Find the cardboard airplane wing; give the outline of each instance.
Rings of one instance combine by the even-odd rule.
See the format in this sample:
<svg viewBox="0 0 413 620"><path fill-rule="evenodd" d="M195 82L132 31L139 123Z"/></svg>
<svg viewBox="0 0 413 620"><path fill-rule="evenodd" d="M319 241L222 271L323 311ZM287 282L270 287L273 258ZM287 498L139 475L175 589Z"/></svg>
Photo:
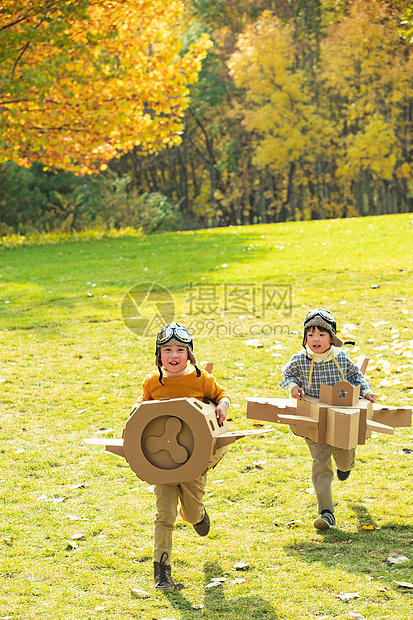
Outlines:
<svg viewBox="0 0 413 620"><path fill-rule="evenodd" d="M134 409L125 426L122 439L85 439L86 443L94 445L104 445L107 451L125 458L136 475L150 484L180 483L194 480L211 468L215 467L227 451L227 446L242 437L269 432L270 429L230 431L226 421L218 425L215 413L216 405L210 402L206 403L194 398L179 398L144 402Z"/></svg>

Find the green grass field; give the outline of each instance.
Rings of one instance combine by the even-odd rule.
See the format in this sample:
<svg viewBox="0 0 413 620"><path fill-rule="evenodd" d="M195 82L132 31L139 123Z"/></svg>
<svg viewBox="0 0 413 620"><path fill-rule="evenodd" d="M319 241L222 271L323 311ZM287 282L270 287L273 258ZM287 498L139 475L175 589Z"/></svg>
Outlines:
<svg viewBox="0 0 413 620"><path fill-rule="evenodd" d="M282 365L301 347L303 317L310 308L320 306L333 310L342 336L357 343L347 349L355 361L361 352L371 358L367 374L382 403L411 406L413 390L412 214L369 218L291 223L142 236L106 237L88 241L66 241L7 248L0 252L1 391L0 438L0 617L16 620L53 619L227 620L358 619L413 618L413 505L412 470L413 430L396 428L394 436L377 435L358 448L356 467L347 482L334 481L337 529L323 534L312 528L317 506L311 487L311 463L306 443L281 424L265 435L236 441L209 477L206 503L211 519L211 534L205 539L198 538L192 528L178 519L174 534L173 576L186 587L166 596L153 590L152 548L154 497L148 485L136 478L124 460L84 443L85 437L120 436L144 376L154 368L154 337L143 333L143 327L156 313L171 314L194 331L197 361L214 361L214 376L232 393L231 428L253 428L253 422L245 417L247 396L286 397L279 386ZM149 297L141 306L141 320L133 333L122 320L122 302L129 290L140 285L141 300L151 284L166 288L166 304L157 304ZM222 586L206 588L212 577L227 577ZM132 589L147 590L148 598L134 598ZM407 558L398 564L388 560L392 553ZM358 594L343 601L337 594ZM247 563L245 571L235 569L239 562Z"/></svg>

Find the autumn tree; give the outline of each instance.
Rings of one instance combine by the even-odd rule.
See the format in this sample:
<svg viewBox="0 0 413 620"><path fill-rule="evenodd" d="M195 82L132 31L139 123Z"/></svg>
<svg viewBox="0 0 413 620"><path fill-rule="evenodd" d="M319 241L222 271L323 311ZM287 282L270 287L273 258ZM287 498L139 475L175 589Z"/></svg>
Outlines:
<svg viewBox="0 0 413 620"><path fill-rule="evenodd" d="M413 95L413 57L411 48L403 37L401 29L403 3L388 4L374 0L358 0L351 3L347 15L331 29L322 44L323 61L320 78L328 100L328 108L338 133L338 146L335 157L337 166L336 177L342 188L343 198L354 204L360 213L369 213L378 204L378 212L410 209L409 186L413 181L411 141L413 126L411 102Z"/></svg>
<svg viewBox="0 0 413 620"><path fill-rule="evenodd" d="M54 0L3 0L0 12L0 145L3 160L11 160L24 165L39 159L47 166L88 173L104 168L109 160L136 147L142 152L156 151L167 145L180 143L183 126L183 116L189 100L188 86L196 80L204 57L211 43L207 35L201 34L184 54L181 49L184 5L178 0L76 0L69 2Z"/></svg>
<svg viewBox="0 0 413 620"><path fill-rule="evenodd" d="M297 35L295 23L291 21L283 25L271 12L265 12L256 23L246 29L239 38L236 52L231 57L228 64L237 86L245 89L246 97L243 115L243 120L255 144L254 164L264 170L267 166L272 170L276 181L276 186L270 203L283 212L284 218L288 215L295 217L296 208L304 209L302 197L306 197L306 208L312 209L312 202L317 202L322 208L323 196L321 190L323 168L319 168L325 151L331 141L332 129L330 124L317 107L313 86L302 52L302 43Z"/></svg>
<svg viewBox="0 0 413 620"><path fill-rule="evenodd" d="M409 189L412 179L411 152L411 109L413 69L411 53L399 32L404 2L390 4L372 0L356 0L341 4L340 11L324 13L320 23L322 37L318 40L314 32L302 30L299 18L283 22L272 13L266 12L239 36L237 47L228 64L237 86L244 89L243 121L255 146L253 163L264 171L270 166L276 179L277 191L273 198L285 217L318 217L362 214L409 209ZM280 188L285 193L280 207ZM309 63L308 59L317 59L316 65ZM273 209L274 200L266 206Z"/></svg>

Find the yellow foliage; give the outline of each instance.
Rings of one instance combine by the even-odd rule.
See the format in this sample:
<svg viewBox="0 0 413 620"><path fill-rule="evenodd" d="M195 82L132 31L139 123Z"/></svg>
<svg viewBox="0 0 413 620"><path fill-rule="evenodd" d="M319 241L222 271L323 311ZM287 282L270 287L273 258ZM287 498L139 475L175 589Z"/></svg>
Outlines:
<svg viewBox="0 0 413 620"><path fill-rule="evenodd" d="M357 179L361 171L367 171L371 173L374 178L378 178L386 180L391 180L393 176L398 156L400 156L397 140L392 127L382 119L374 116L366 126L364 130L354 135L348 135L347 148L345 163L338 167L338 175L348 178Z"/></svg>
<svg viewBox="0 0 413 620"><path fill-rule="evenodd" d="M143 151L152 151L180 141L179 133L182 129L182 116L188 104L188 85L196 81L203 59L212 43L205 33L184 54L180 53L184 5L180 0L97 0L90 4L85 14L72 20L65 32L69 40L61 41L61 48L49 40L32 40L22 57L1 58L0 69L0 142L4 158L25 165L38 158L48 166L83 172L97 172L102 164L139 144ZM0 26L9 37L8 42L12 49L13 37L24 40L26 30L38 20L46 31L49 23L39 18L43 3L26 0L4 0L0 17ZM50 29L59 15L52 8Z"/></svg>
<svg viewBox="0 0 413 620"><path fill-rule="evenodd" d="M265 12L256 23L246 29L238 39L238 49L231 57L228 64L236 85L245 89L246 97L246 108L244 112L244 123L248 130L258 137L253 163L261 167L268 165L280 172L285 171L291 163L301 160L313 161L322 149L323 143L330 130L327 120L322 118L312 103L312 94L306 82L306 75L297 65L298 50L292 24L283 25L269 12Z"/></svg>

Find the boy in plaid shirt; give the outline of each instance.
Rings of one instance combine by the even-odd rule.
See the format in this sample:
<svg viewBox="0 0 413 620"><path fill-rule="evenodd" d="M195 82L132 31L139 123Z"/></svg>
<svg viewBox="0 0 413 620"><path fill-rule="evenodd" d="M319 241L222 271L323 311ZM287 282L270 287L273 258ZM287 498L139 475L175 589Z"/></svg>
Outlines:
<svg viewBox="0 0 413 620"><path fill-rule="evenodd" d="M320 384L332 385L344 379L354 386L360 385L360 396L376 403L377 395L372 392L363 375L358 368L350 359L347 353L341 349L343 342L336 334L336 323L331 312L318 308L306 314L304 324L303 351L293 355L291 359L282 369L283 381L279 384L284 388L289 389L291 398L301 399L306 395L319 399ZM356 449L346 450L315 442L305 438L313 459L312 470L312 479L316 494L319 515L314 522L314 527L318 529L328 529L335 526L335 521L332 491L332 483L334 475L331 460L332 455L337 468L337 477L341 480L346 480L354 466Z"/></svg>

